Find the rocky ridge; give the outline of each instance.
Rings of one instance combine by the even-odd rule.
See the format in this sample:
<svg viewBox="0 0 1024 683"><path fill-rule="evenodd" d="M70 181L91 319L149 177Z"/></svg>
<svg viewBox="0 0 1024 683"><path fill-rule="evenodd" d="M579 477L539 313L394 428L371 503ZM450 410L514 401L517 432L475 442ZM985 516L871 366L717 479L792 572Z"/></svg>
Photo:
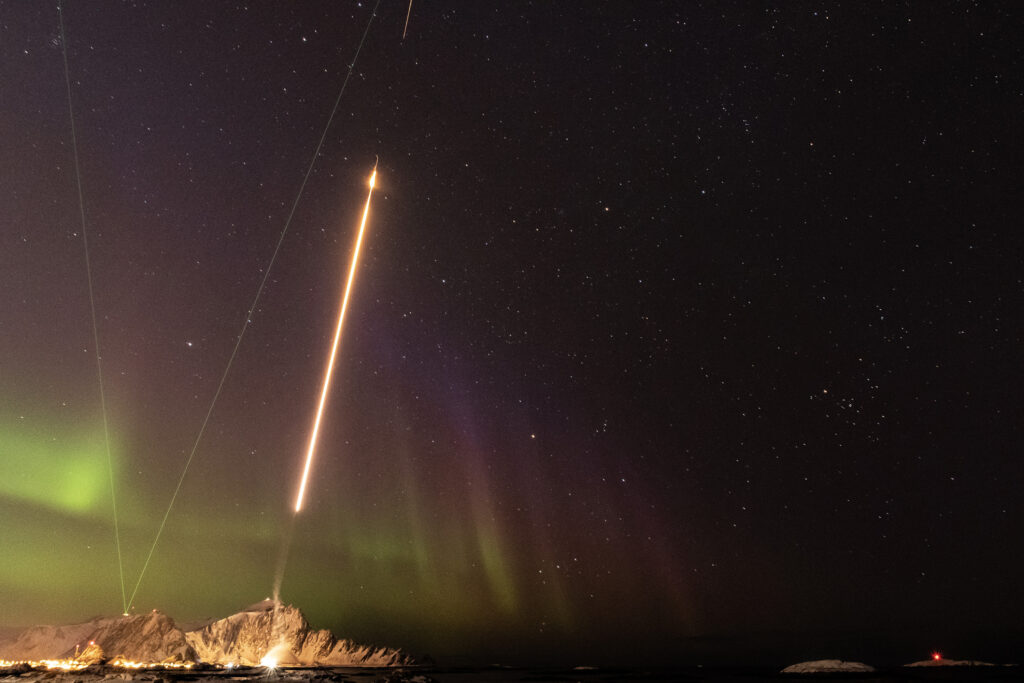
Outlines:
<svg viewBox="0 0 1024 683"><path fill-rule="evenodd" d="M247 666L259 665L267 654L280 666L336 666L389 667L413 664L413 659L398 649L356 644L349 640L336 638L329 630L313 630L301 612L293 606L268 600L253 605L238 613L187 632L178 627L170 617L156 610L147 614L97 618L80 624L64 626L37 626L28 629L0 650L0 659L31 660L71 658L94 642L110 660L118 658L141 662L202 662L222 665L233 664Z"/></svg>
<svg viewBox="0 0 1024 683"><path fill-rule="evenodd" d="M345 639L338 639L329 630L313 630L297 608L268 600L250 607L243 611L186 634L187 641L195 650L200 661L249 665L258 665L268 653L281 665L387 667L413 664L410 657L399 650L357 644Z"/></svg>

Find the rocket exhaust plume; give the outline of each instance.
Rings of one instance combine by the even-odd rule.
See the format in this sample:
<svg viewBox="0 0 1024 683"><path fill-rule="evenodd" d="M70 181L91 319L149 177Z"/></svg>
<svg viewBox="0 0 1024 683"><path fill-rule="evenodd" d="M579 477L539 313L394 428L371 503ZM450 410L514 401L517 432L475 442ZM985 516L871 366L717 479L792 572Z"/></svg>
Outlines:
<svg viewBox="0 0 1024 683"><path fill-rule="evenodd" d="M348 300L351 292L369 212L376 175L376 163L369 181L369 191L362 217L353 253L348 276L340 308L337 325L323 384L322 390L310 439L304 467L294 509L296 513L301 511L310 471L316 448L319 430L329 388L341 335Z"/></svg>

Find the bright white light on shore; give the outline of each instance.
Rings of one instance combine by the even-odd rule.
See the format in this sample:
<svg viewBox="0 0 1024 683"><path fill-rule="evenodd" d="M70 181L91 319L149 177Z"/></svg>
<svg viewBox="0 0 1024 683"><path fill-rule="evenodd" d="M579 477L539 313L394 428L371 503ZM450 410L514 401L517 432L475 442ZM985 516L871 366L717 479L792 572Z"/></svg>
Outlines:
<svg viewBox="0 0 1024 683"><path fill-rule="evenodd" d="M269 654L262 658L260 662L261 666L269 669L273 669L277 668L278 662L276 658Z"/></svg>

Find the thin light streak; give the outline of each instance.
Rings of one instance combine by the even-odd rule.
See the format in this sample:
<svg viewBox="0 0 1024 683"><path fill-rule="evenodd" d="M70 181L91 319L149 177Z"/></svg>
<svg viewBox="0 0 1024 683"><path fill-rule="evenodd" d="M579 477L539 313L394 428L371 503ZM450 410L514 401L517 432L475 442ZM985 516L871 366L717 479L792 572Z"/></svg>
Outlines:
<svg viewBox="0 0 1024 683"><path fill-rule="evenodd" d="M104 441L106 450L111 497L111 504L122 599L123 613L128 614L129 601L127 599L117 511L117 504L109 431L109 425L103 380L102 357L98 329L86 218L74 112L62 5L59 3L57 9L60 25L60 36L71 133L75 175L78 198L79 213L84 249L96 365L104 433Z"/></svg>
<svg viewBox="0 0 1024 683"><path fill-rule="evenodd" d="M195 440L156 534L134 588L127 601L128 607L133 604L161 536L190 466L197 452L198 448L238 353L248 327L251 323L261 296L298 206L327 136L366 39L380 2L377 0L371 13L352 61L348 66L348 72L343 82L299 189L264 273L226 366Z"/></svg>
<svg viewBox="0 0 1024 683"><path fill-rule="evenodd" d="M405 19L405 22L403 30L402 39L403 41L406 37L410 16L411 14L412 0L410 0L407 11L407 15Z"/></svg>
<svg viewBox="0 0 1024 683"><path fill-rule="evenodd" d="M357 267L359 255L367 222L376 175L376 164L369 181L369 191L362 217L354 249L347 280L342 300L336 329L331 349L328 365L326 370L321 394L309 444L299 489L295 505L295 513L301 511L310 471L316 448L318 435L341 336L345 314Z"/></svg>

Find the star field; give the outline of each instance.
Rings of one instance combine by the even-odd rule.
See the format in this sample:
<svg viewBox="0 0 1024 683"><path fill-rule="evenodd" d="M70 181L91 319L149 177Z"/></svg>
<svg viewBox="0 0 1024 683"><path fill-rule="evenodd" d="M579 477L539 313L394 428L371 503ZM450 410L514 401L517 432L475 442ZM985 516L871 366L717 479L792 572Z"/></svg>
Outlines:
<svg viewBox="0 0 1024 683"><path fill-rule="evenodd" d="M297 522L282 594L320 628L459 661L614 661L717 657L860 656L864 646L899 657L937 646L971 659L1006 657L1020 637L1021 437L1021 255L1020 208L1021 15L1012 4L667 3L499 6L416 1L404 42L405 3L381 2L133 608L160 608L182 621L226 614L269 593L313 412L367 177L379 155L378 184L307 503ZM108 477L62 55L67 48L126 577L133 584L203 421L374 7L372 3L150 3L65 3L66 46L54 6L10 5L0 20L0 448L0 532L9 561L0 565L3 625L79 619L120 611Z"/></svg>

